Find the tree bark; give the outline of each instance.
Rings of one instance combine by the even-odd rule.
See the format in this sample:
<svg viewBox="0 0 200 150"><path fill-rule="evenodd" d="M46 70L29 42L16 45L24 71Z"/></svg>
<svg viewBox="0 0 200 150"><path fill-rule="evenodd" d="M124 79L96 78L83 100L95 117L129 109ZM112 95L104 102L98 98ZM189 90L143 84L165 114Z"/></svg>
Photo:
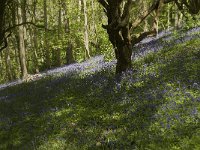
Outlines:
<svg viewBox="0 0 200 150"><path fill-rule="evenodd" d="M146 18L144 21L144 26L143 31L146 32L148 31L148 20ZM148 11L147 8L148 10L147 6L147 2L146 1L142 1L142 7L143 11Z"/></svg>
<svg viewBox="0 0 200 150"><path fill-rule="evenodd" d="M4 44L2 43L5 41L4 37L5 39L4 35L5 36L4 30L4 26L5 20L4 18L6 5L7 0L0 0L0 46Z"/></svg>
<svg viewBox="0 0 200 150"><path fill-rule="evenodd" d="M92 41L91 42L96 49L96 51L99 47L97 35L97 29L95 19L95 14L96 16L95 9L96 9L95 5L94 0L91 1L92 13L92 20L91 31Z"/></svg>
<svg viewBox="0 0 200 150"><path fill-rule="evenodd" d="M34 45L33 43L34 47L34 51L33 55L34 59L35 72L38 73L39 73L39 68L38 57L37 52L38 46L37 31L36 27L33 27L33 39L34 43L33 41ZM33 11L34 17L33 18L35 23L36 21L36 10L37 2L38 1L34 0L33 5L34 6Z"/></svg>
<svg viewBox="0 0 200 150"><path fill-rule="evenodd" d="M130 18L132 6L137 5L136 1L130 0L125 1L121 0L98 0L99 3L103 6L104 10L105 13L108 19L108 25L102 25L104 26L102 27L106 29L109 36L109 39L113 46L115 51L115 55L117 60L116 70L116 74L120 74L132 68L131 60L132 52L132 45L138 43L143 39L149 35L155 34L155 30L140 33L138 37L135 35L131 37L130 33L134 31L135 32L137 31L136 30L145 19L154 11L156 11L156 17L154 18L157 26L157 24L158 20L156 20L159 15L159 12L161 7L164 2L164 0L155 0L152 4L147 11L141 11L141 12L135 20L130 22Z"/></svg>
<svg viewBox="0 0 200 150"><path fill-rule="evenodd" d="M62 16L61 3L59 3L58 18L58 40L62 39L61 38L62 24ZM56 66L61 66L61 49L59 46L58 49L56 51Z"/></svg>
<svg viewBox="0 0 200 150"><path fill-rule="evenodd" d="M153 26L153 30L155 30L156 34L156 36L158 36L159 28L159 20L160 12L162 9L164 2L164 0L160 0L156 9L155 8L155 13Z"/></svg>
<svg viewBox="0 0 200 150"><path fill-rule="evenodd" d="M22 75L22 79L26 79L28 75L28 73L26 63L26 58L25 54L26 50L25 50L24 35L24 28L23 26L19 26L18 30L19 42L19 53L20 63ZM19 6L18 9L18 23L22 23L23 22L22 17L22 10Z"/></svg>
<svg viewBox="0 0 200 150"><path fill-rule="evenodd" d="M83 0L84 12L84 39L85 51L85 55L86 59L91 57L90 54L89 46L89 42L88 27L88 22L87 9L87 5L86 0Z"/></svg>
<svg viewBox="0 0 200 150"><path fill-rule="evenodd" d="M66 58L65 56L66 60L66 64L70 64L75 62L75 60L73 54L73 45L71 41L70 28L70 20L68 16L68 11L66 3L63 1L63 7L65 14L65 23L64 21L65 28L65 32L68 36L68 39L66 49ZM79 2L81 2L80 0ZM80 7L81 9L81 6Z"/></svg>
<svg viewBox="0 0 200 150"><path fill-rule="evenodd" d="M12 76L11 62L10 55L10 50L9 46L7 46L5 54L5 58L6 68L6 72L8 80L11 81L13 79Z"/></svg>
<svg viewBox="0 0 200 150"><path fill-rule="evenodd" d="M167 4L167 28L169 31L170 27L170 12L171 8L170 10L170 6L171 5Z"/></svg>
<svg viewBox="0 0 200 150"><path fill-rule="evenodd" d="M70 64L75 62L73 56L73 50L72 52L73 48L72 43L70 42L68 42L68 45L66 49L66 64Z"/></svg>
<svg viewBox="0 0 200 150"><path fill-rule="evenodd" d="M82 0L78 0L78 19L77 20L79 24L81 20L82 4Z"/></svg>
<svg viewBox="0 0 200 150"><path fill-rule="evenodd" d="M43 7L44 11L44 20L45 32L44 37L45 35L44 40L44 44L45 46L44 45L45 51L44 49L45 53L45 64L46 68L50 69L49 68L51 67L50 54L49 46L47 34L48 23L47 14L47 0L44 0L43 3L44 7L43 5L44 9Z"/></svg>
<svg viewBox="0 0 200 150"><path fill-rule="evenodd" d="M108 35L111 42L115 51L115 56L117 60L116 69L116 74L121 74L121 73L126 71L132 68L131 60L132 52L132 47L130 34L129 25L125 26L127 27L124 27L120 30L115 30L114 28L108 29L107 30Z"/></svg>
<svg viewBox="0 0 200 150"><path fill-rule="evenodd" d="M131 69L132 65L131 63L132 49L131 38L130 34L129 19L129 14L125 12L123 14L121 19L121 13L120 6L121 2L119 1L114 1L109 7L109 12L107 12L108 20L108 26L102 26L106 29L109 36L109 39L111 42L115 51L115 55L117 60L116 69L116 74L120 74L130 69ZM119 24L118 20L122 20L123 18L125 21L124 25L118 28ZM126 5L125 3L124 9L126 11L125 9L128 9L128 4Z"/></svg>

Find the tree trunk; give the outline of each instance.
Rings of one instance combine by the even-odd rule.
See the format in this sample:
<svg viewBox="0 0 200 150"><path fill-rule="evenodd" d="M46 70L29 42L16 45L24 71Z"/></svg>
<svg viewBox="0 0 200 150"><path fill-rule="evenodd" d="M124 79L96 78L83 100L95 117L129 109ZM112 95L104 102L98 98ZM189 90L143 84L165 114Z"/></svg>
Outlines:
<svg viewBox="0 0 200 150"><path fill-rule="evenodd" d="M70 28L70 21L68 15L68 11L66 3L63 1L63 6L66 18L65 16L65 23L64 21L65 28L65 32L68 36L68 40L66 50L66 64L70 64L75 62L73 54L73 46L71 41ZM80 0L79 2L81 2ZM81 9L81 6L80 7Z"/></svg>
<svg viewBox="0 0 200 150"><path fill-rule="evenodd" d="M144 26L143 31L146 32L148 31L148 20L146 18L144 21ZM147 6L147 2L146 1L142 1L142 5L143 11L148 11L147 8L148 10Z"/></svg>
<svg viewBox="0 0 200 150"><path fill-rule="evenodd" d="M132 52L131 45L125 45L127 44L123 45L117 46L119 47L115 50L117 51L116 53L117 61L116 70L116 74L121 74L122 72L126 72L128 70L132 68L131 59Z"/></svg>
<svg viewBox="0 0 200 150"><path fill-rule="evenodd" d="M124 0L111 0L113 1L98 0L99 3L103 6L104 10L105 13L108 19L108 25L103 25L103 29L104 27L106 29L109 36L109 40L110 40L114 48L117 61L116 72L117 74L121 74L122 72L126 71L131 68L131 66L132 44L136 44L149 35L155 34L155 30L144 32L139 34L139 36L133 35L133 37L129 36L131 31L136 31L136 30L152 11L156 11L156 14L154 24L157 27L154 29L158 29L158 20L159 12L164 2L164 0L154 1L154 2L150 8L146 11L142 11L138 16L138 18L135 18L135 22L130 21L130 16L132 12L132 10L131 12L132 7L136 6L136 2L132 0L122 1Z"/></svg>
<svg viewBox="0 0 200 150"><path fill-rule="evenodd" d="M21 6L22 18L22 22L27 22L27 16L26 18L27 15L26 10L27 0L21 0ZM23 25L23 36L24 40L25 52L27 55L26 56L26 60L31 60L29 58L27 46L27 30L26 25ZM29 61L26 61L26 65L28 69L30 65L29 66Z"/></svg>
<svg viewBox="0 0 200 150"><path fill-rule="evenodd" d="M3 62L3 53L1 51L0 56L0 69L3 70L4 70L3 65L4 67ZM4 72L2 70L0 73L1 78L4 74Z"/></svg>
<svg viewBox="0 0 200 150"><path fill-rule="evenodd" d="M14 74L13 75L13 79L15 79L19 78L20 74L19 74L21 71L20 59L19 54L20 48L19 43L20 45L19 39L18 28L13 31L14 33L14 39L11 38L14 48L15 62L15 64L20 64L16 66L18 67L17 68ZM18 16L16 15L18 12L18 6L14 5L13 4L11 13L12 15L12 23L13 25L18 24Z"/></svg>
<svg viewBox="0 0 200 150"><path fill-rule="evenodd" d="M94 0L91 1L92 13L92 18L91 33L92 39L91 43L93 44L96 49L96 51L99 47L97 36L97 29L95 19L95 14L96 16L95 9L96 9L95 5Z"/></svg>
<svg viewBox="0 0 200 150"><path fill-rule="evenodd" d="M113 45L115 51L115 55L117 60L116 70L116 74L121 74L121 73L126 71L132 68L131 60L132 52L132 47L130 33L129 27L127 24L127 27L123 27L121 30L107 29L107 34L108 32L109 38L110 40Z"/></svg>
<svg viewBox="0 0 200 150"><path fill-rule="evenodd" d="M169 31L170 27L170 12L171 8L170 10L170 6L171 5L167 4L167 28Z"/></svg>
<svg viewBox="0 0 200 150"><path fill-rule="evenodd" d="M127 38L126 40L118 39L117 42L118 42L116 45L117 50L116 48L115 53L117 59L116 72L118 74L128 70L131 69L132 65L131 63L132 49L131 39ZM129 30L127 26L127 29L123 29L128 31L123 31L122 29L122 34L129 34ZM123 33L124 32L126 33Z"/></svg>
<svg viewBox="0 0 200 150"><path fill-rule="evenodd" d="M156 34L156 36L158 36L159 28L159 11L158 8L155 12L154 20L153 25L153 30L155 30Z"/></svg>
<svg viewBox="0 0 200 150"><path fill-rule="evenodd" d="M33 52L34 61L35 71L37 73L39 73L39 68L38 57L37 52L38 46L37 31L36 27L33 27L33 41L34 45L33 43L34 47L33 46L34 50L34 54ZM34 17L33 18L35 23L36 19L36 8L37 2L38 1L34 0L33 4L34 6L33 11Z"/></svg>
<svg viewBox="0 0 200 150"><path fill-rule="evenodd" d="M38 57L37 54L38 45L37 38L36 33L37 35L37 31L34 26L32 30L31 28L29 32L30 36L30 40L34 42L31 43L32 48L31 51L31 55L29 56L34 58L30 60L32 60L33 61L34 69L33 68L34 72L35 73L39 73Z"/></svg>
<svg viewBox="0 0 200 150"><path fill-rule="evenodd" d="M0 46L3 44L4 40L4 30L5 16L4 17L5 13L5 9L7 0L0 0Z"/></svg>
<svg viewBox="0 0 200 150"><path fill-rule="evenodd" d="M77 20L79 24L81 20L82 4L82 0L78 0L78 19Z"/></svg>
<svg viewBox="0 0 200 150"><path fill-rule="evenodd" d="M66 50L66 64L70 64L75 62L73 56L73 52L72 54L73 51L72 50L73 48L71 42L69 42L67 47Z"/></svg>
<svg viewBox="0 0 200 150"><path fill-rule="evenodd" d="M67 35L68 33L69 37L66 50L66 63L69 64L76 62L75 61L73 55L73 46L71 42L70 34L70 30L69 19L68 17L65 22L65 31Z"/></svg>
<svg viewBox="0 0 200 150"><path fill-rule="evenodd" d="M85 50L85 56L86 58L90 58L89 42L88 27L87 11L87 7L86 0L83 0L84 12L84 40L85 48L86 52Z"/></svg>
<svg viewBox="0 0 200 150"><path fill-rule="evenodd" d="M175 11L174 22L174 26L177 30L178 28L178 22L179 16L179 12L177 7L175 7Z"/></svg>
<svg viewBox="0 0 200 150"><path fill-rule="evenodd" d="M10 82L12 79L12 72L11 65L10 54L10 50L9 45L6 49L5 56L6 70L7 77Z"/></svg>
<svg viewBox="0 0 200 150"><path fill-rule="evenodd" d="M122 74L120 73L125 72L130 69L131 69L132 65L131 63L132 49L131 38L130 34L129 17L130 17L128 13L127 12L126 16L121 16L127 19L123 26L118 28L117 28L119 25L118 19L119 20L123 19L119 17L121 17L120 6L121 2L115 1L112 6L109 7L109 11L107 15L108 17L108 26L102 26L106 29L109 36L109 39L111 42L115 51L115 55L117 60L116 70L116 74ZM127 4L126 6L125 4L124 9L128 9Z"/></svg>
<svg viewBox="0 0 200 150"><path fill-rule="evenodd" d="M22 75L22 79L28 78L27 77L28 75L26 63L26 58L25 54L26 50L25 50L24 35L24 28L23 26L19 26L18 37L19 35L19 53L20 63ZM22 10L19 6L18 9L18 22L19 24L23 22L22 17Z"/></svg>
<svg viewBox="0 0 200 150"><path fill-rule="evenodd" d="M45 53L45 65L47 69L48 67L48 70L51 66L50 57L50 53L48 39L47 35L48 37L47 32L48 25L47 16L47 0L45 0L43 1L44 5L43 8L44 6L43 10L44 8L44 20L45 32L44 43L45 47L44 45L45 51L44 49Z"/></svg>
<svg viewBox="0 0 200 150"><path fill-rule="evenodd" d="M61 38L62 24L61 26L62 22L62 16L61 3L59 3L58 18L58 40L62 39ZM61 66L61 48L60 47L56 49L56 66Z"/></svg>
<svg viewBox="0 0 200 150"><path fill-rule="evenodd" d="M181 13L179 13L178 24L177 23L178 27L179 28L182 26L183 14Z"/></svg>

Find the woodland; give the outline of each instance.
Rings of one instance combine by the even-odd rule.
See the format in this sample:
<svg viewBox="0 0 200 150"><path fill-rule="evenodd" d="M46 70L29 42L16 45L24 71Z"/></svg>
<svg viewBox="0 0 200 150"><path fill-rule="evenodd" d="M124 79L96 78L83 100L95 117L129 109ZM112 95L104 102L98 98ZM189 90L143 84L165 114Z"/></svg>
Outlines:
<svg viewBox="0 0 200 150"><path fill-rule="evenodd" d="M200 144L200 20L200 0L0 0L0 149L5 150L63 150L89 150L168 150L200 150Z"/></svg>

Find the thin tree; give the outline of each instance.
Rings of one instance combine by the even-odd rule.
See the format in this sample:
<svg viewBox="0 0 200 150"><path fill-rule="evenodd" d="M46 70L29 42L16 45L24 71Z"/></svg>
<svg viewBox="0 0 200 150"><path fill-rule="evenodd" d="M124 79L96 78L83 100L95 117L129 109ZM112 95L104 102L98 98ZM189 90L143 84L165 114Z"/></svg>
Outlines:
<svg viewBox="0 0 200 150"><path fill-rule="evenodd" d="M24 35L24 28L23 26L19 26L18 29L19 45L19 52L20 64L22 76L23 79L26 79L28 75L28 73L26 63L26 56L25 52L26 52L25 48ZM17 9L18 15L18 22L19 24L23 23L22 14L22 9L19 5L18 7L18 11ZM18 1L19 3L21 2L19 1Z"/></svg>
<svg viewBox="0 0 200 150"><path fill-rule="evenodd" d="M60 5L62 5L61 1L58 1L59 5L58 16L58 40L61 40L62 24L62 6ZM56 51L56 66L61 66L61 48L59 47Z"/></svg>
<svg viewBox="0 0 200 150"><path fill-rule="evenodd" d="M8 80L11 81L13 79L12 76L11 60L10 55L10 48L8 45L5 52L5 58L6 68L6 72Z"/></svg>
<svg viewBox="0 0 200 150"><path fill-rule="evenodd" d="M50 53L48 39L48 33L47 35L48 29L47 31L48 27L48 23L47 12L47 0L43 0L43 4L44 14L44 22L45 32L44 39L45 51L44 49L45 53L45 62L46 68L50 68L51 66L50 57Z"/></svg>
<svg viewBox="0 0 200 150"><path fill-rule="evenodd" d="M34 60L35 72L38 73L39 73L39 69L38 56L37 52L38 46L37 31L36 27L33 27L33 34L32 32L33 36L33 42L34 48L33 52L34 50L33 54ZM33 0L33 13L34 17L33 15L33 20L35 23L37 19L36 18L36 11L37 1L35 0Z"/></svg>
<svg viewBox="0 0 200 150"><path fill-rule="evenodd" d="M64 10L65 18L64 16L65 33L68 37L66 49L66 64L70 64L75 62L73 54L73 47L71 39L70 30L70 25L69 12L68 7L70 7L69 5L67 8L67 5L65 1L63 0L62 3L62 5ZM78 18L80 17L78 14ZM79 2L81 2L80 0ZM80 7L81 9L81 6Z"/></svg>
<svg viewBox="0 0 200 150"><path fill-rule="evenodd" d="M90 58L91 56L90 57L89 43L88 27L88 22L87 9L87 5L86 0L83 0L84 14L84 43L86 52L85 50L85 56L86 58Z"/></svg>

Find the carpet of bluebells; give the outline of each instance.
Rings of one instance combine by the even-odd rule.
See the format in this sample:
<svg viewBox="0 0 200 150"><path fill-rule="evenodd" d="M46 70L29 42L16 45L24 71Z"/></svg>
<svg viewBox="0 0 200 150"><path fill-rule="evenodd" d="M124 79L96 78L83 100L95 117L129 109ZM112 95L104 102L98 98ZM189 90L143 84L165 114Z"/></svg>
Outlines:
<svg viewBox="0 0 200 150"><path fill-rule="evenodd" d="M17 81L5 84L0 86L0 149L11 150L11 149L30 150L91 150L135 150L200 150L200 28L194 28L187 31L180 31L175 34L171 31L162 32L155 38L151 37L144 40L133 48L134 52L133 58L133 69L123 74L120 78L115 76L115 60L108 62L105 61L103 56L97 56L82 63L78 63L47 71L42 73L30 82Z"/></svg>

